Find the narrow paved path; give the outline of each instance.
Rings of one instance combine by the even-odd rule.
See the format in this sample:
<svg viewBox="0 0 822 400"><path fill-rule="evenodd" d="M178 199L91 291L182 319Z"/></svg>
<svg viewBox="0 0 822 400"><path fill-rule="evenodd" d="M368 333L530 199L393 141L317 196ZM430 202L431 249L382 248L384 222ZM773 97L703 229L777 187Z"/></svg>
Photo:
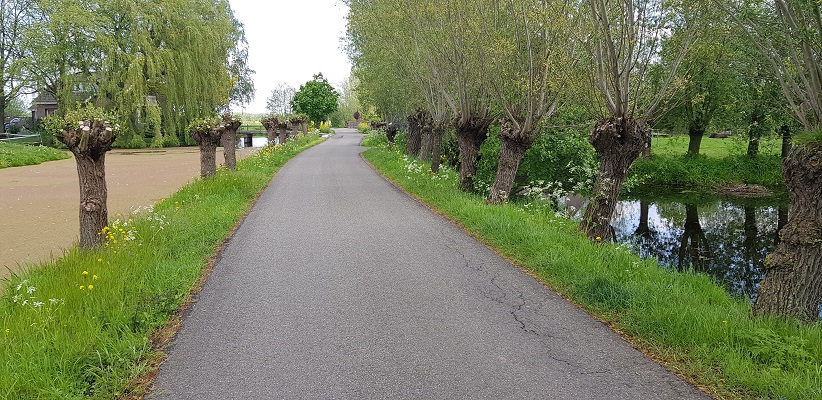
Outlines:
<svg viewBox="0 0 822 400"><path fill-rule="evenodd" d="M630 347L611 331L386 182L359 158L361 134L340 130L336 136L292 160L280 171L228 246L171 347L168 360L162 365L151 399L673 399L706 398L701 393Z"/></svg>

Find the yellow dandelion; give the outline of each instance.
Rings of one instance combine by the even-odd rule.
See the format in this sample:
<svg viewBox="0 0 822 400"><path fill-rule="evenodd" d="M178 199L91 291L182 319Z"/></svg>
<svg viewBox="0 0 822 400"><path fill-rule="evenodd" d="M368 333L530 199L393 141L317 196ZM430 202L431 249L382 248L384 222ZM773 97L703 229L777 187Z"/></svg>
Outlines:
<svg viewBox="0 0 822 400"><path fill-rule="evenodd" d="M94 280L98 280L98 276L97 275L93 275L92 279Z"/></svg>
<svg viewBox="0 0 822 400"><path fill-rule="evenodd" d="M4 330L4 334L10 334L11 330L9 328L5 328Z"/></svg>
<svg viewBox="0 0 822 400"><path fill-rule="evenodd" d="M594 239L597 241L601 241L601 237L599 236L598 236Z"/></svg>
<svg viewBox="0 0 822 400"><path fill-rule="evenodd" d="M103 259L101 258L99 258L97 259L98 263L102 263L103 261Z"/></svg>
<svg viewBox="0 0 822 400"><path fill-rule="evenodd" d="M92 285L88 285L88 290L90 291L94 289L94 286Z"/></svg>
<svg viewBox="0 0 822 400"><path fill-rule="evenodd" d="M85 288L85 286L84 285L80 285L79 288L80 290L84 290Z"/></svg>
<svg viewBox="0 0 822 400"><path fill-rule="evenodd" d="M87 275L90 273L88 271L84 271L83 270L82 275Z"/></svg>

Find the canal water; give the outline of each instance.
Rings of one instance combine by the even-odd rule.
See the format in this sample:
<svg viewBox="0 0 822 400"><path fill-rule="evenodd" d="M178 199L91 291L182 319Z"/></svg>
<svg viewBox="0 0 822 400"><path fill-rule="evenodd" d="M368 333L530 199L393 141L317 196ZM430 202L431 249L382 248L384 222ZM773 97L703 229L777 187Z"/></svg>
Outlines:
<svg viewBox="0 0 822 400"><path fill-rule="evenodd" d="M631 247L635 252L643 257L658 259L662 265L679 270L692 270L709 275L734 295L752 299L763 276L764 257L773 251L778 243L778 231L787 221L790 205L786 196L761 199L740 199L702 193L680 193L672 195L646 195L629 198L619 202L612 223L616 233L616 240Z"/></svg>

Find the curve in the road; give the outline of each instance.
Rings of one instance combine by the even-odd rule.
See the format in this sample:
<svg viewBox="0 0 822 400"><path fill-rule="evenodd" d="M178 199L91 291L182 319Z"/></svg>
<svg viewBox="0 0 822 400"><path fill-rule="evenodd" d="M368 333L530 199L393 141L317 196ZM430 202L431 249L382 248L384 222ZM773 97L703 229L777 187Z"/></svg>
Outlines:
<svg viewBox="0 0 822 400"><path fill-rule="evenodd" d="M692 399L708 397L641 354L604 326L385 181L359 158L361 135L345 130L292 160L279 172L229 244L179 332L161 369L150 399L382 399L386 398L479 399Z"/></svg>

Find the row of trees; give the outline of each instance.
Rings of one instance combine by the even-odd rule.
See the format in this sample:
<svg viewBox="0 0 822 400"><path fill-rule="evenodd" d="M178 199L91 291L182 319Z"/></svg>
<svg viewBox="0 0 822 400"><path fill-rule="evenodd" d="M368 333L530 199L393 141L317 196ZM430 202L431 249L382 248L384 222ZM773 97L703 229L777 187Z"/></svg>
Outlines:
<svg viewBox="0 0 822 400"><path fill-rule="evenodd" d="M0 21L0 59L3 93L0 97L0 113L8 102L23 93L45 92L57 99L59 116L87 102L119 114L123 122L121 138L150 131L162 136L154 139L157 144L174 143L186 136L186 128L192 120L228 107L229 103L244 104L252 99L254 88L247 62L248 51L242 24L237 21L227 1L187 0L15 0L0 2L2 17Z"/></svg>
<svg viewBox="0 0 822 400"><path fill-rule="evenodd" d="M349 0L348 48L360 86L360 101L376 106L384 116L417 114L435 147L448 124L454 129L460 147L460 185L470 191L477 151L492 124L499 124L500 149L496 176L487 200L490 204L507 200L521 159L540 134L542 124L569 105L586 108L594 126L589 140L601 159L590 203L579 227L594 241L611 237L610 220L623 182L634 159L649 146L651 125L685 125L692 139L689 153L698 154L701 137L716 117L748 125L752 153L767 123L790 126L779 106L784 103L805 131L819 131L822 120L822 68L822 31L819 2L796 0L715 0L711 2L684 0L448 0ZM822 246L818 245L822 224L820 142L818 135L787 153L784 172L793 203L792 219L785 227L780 247L769 259L767 275L754 312L795 316L808 320L815 319L822 294Z"/></svg>

